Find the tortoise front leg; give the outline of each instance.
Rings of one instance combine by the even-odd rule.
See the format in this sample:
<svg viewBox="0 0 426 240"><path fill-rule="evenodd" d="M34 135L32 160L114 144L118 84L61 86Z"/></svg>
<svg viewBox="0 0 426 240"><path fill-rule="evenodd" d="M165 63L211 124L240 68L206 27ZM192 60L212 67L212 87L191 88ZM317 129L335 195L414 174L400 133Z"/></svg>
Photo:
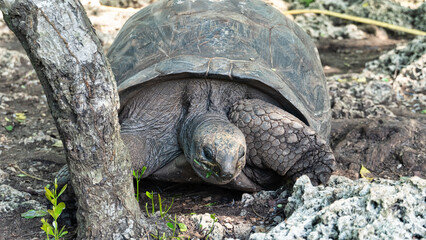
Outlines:
<svg viewBox="0 0 426 240"><path fill-rule="evenodd" d="M246 99L240 101L233 105L230 112L230 121L238 126L246 136L247 150L247 164L259 168L270 168L282 176L286 176L294 180L298 177L305 174L310 177L312 183L315 185L322 183L326 183L335 167L335 160L332 152L326 141L319 136L314 130L298 119L289 113L273 105L258 99Z"/></svg>

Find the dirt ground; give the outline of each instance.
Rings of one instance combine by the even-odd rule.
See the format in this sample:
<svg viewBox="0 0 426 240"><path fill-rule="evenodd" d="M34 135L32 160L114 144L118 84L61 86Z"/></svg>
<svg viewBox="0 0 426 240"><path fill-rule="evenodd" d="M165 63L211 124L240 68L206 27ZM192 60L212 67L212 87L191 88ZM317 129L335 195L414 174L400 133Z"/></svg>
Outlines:
<svg viewBox="0 0 426 240"><path fill-rule="evenodd" d="M17 55L13 57L18 67L6 75L0 75L0 151L0 168L6 175L0 184L7 184L20 192L27 193L23 201L34 200L47 206L43 189L46 184L51 183L54 175L65 162L65 156L59 141L59 136L52 119L42 89L34 71L26 58ZM330 141L338 163L336 174L358 179L361 163L371 170L374 176L395 179L400 177L417 175L425 179L425 166L426 118L424 114L415 114L400 108L394 110L395 118L333 120L331 137ZM235 237L234 225L247 224L251 226L262 226L273 223L275 217L286 218L278 206L286 204L276 200L281 191L274 192L267 198L256 198L256 207L245 208L241 198L243 193L211 186L189 186L143 180L140 192L150 191L160 194L165 204L170 205L173 198L173 204L168 215L177 214L180 221L186 224L189 230L181 237L202 238L206 236L206 232L189 219L193 214L214 213L221 224L225 226L226 237ZM317 43L326 75L330 75L362 71L366 62L378 58L384 51L394 48L397 43L407 41L410 37L394 39L384 39L371 34L367 39L357 41L351 40L337 40L323 39ZM0 239L45 239L39 218L29 219L22 218L20 214L35 207L30 204L23 204L11 211L0 211ZM13 50L23 53L25 52L14 37L0 21L0 49ZM111 33L117 31L118 27L106 27L93 11L89 11L95 26L106 46L112 41ZM134 9L123 10L117 14L114 8L105 8L102 16L113 16L121 22L135 11ZM67 238L73 238L75 223L66 212L63 221L70 232ZM151 201L142 193L141 208L145 210L145 204ZM250 227L250 232L265 231L263 227ZM4 66L0 61L0 73ZM71 204L68 209L73 210Z"/></svg>

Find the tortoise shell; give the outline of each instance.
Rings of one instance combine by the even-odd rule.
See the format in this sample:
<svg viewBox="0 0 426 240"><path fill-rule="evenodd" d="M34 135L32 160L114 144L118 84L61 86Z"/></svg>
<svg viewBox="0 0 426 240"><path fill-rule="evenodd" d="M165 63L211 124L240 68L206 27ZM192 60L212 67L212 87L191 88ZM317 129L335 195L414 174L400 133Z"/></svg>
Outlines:
<svg viewBox="0 0 426 240"><path fill-rule="evenodd" d="M259 0L160 0L136 13L126 22L109 50L108 57L115 75L122 105L124 104L141 85L148 82L163 81L180 79L203 78L242 82L259 89L272 96L282 105L283 109L293 114L317 131L323 138L327 139L330 131L330 106L326 82L317 50L309 36L298 26L274 8Z"/></svg>

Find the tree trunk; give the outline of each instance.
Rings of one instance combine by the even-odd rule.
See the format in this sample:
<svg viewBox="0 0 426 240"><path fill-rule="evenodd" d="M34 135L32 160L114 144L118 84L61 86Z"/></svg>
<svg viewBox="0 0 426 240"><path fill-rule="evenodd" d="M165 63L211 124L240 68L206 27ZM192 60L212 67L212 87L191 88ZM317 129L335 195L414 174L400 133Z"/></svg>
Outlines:
<svg viewBox="0 0 426 240"><path fill-rule="evenodd" d="M142 238L145 232L142 226L145 221L134 196L130 159L121 139L117 113L119 102L114 77L99 41L91 24L79 1L75 0L0 0L0 6L7 24L16 35L28 54L42 84L48 100L49 106L64 145L71 174L72 183L78 200L78 239L119 239Z"/></svg>

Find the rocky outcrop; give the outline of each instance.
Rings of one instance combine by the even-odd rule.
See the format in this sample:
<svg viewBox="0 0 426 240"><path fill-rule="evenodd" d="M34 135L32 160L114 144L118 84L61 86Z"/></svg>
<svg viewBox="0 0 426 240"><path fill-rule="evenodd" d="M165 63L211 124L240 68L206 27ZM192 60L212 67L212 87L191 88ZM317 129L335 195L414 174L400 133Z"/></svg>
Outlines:
<svg viewBox="0 0 426 240"><path fill-rule="evenodd" d="M371 183L363 179L355 181L339 176L332 176L327 186L313 187L308 177L302 176L297 181L293 188L293 192L285 209L286 220L276 226L267 233L255 233L250 236L250 240L295 239L415 239L420 239L426 235L426 207L425 203L426 191L426 180L416 177L406 178L396 181L377 179Z"/></svg>
<svg viewBox="0 0 426 240"><path fill-rule="evenodd" d="M426 98L424 93L426 92L426 37L418 37L413 40L390 51L384 54L377 60L369 62L365 70L359 74L355 74L335 75L328 78L328 85L331 98L332 115L334 119L341 118L369 118L395 116L391 109L396 108L404 108L416 113L426 113Z"/></svg>

